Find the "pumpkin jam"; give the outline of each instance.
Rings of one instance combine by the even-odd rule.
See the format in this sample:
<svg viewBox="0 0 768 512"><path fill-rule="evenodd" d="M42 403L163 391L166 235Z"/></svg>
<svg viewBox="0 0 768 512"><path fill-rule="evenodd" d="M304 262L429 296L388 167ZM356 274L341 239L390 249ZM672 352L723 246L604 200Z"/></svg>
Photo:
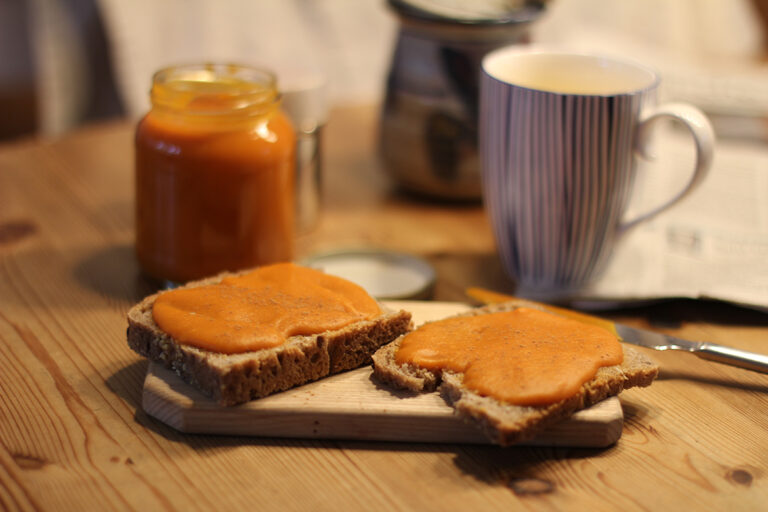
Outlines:
<svg viewBox="0 0 768 512"><path fill-rule="evenodd" d="M315 334L342 328L353 323L374 318L382 313L378 304L363 288L346 280L312 269L288 263L283 263L262 267L250 273L223 279L220 283L190 288L180 288L161 294L153 305L153 318L160 328L181 343L216 352L231 354L274 347L283 344L290 336Z"/></svg>
<svg viewBox="0 0 768 512"><path fill-rule="evenodd" d="M517 405L544 405L554 403L575 395L583 384L593 378L600 367L620 364L623 360L623 352L617 337L605 329L530 308L519 308L511 311L448 319L426 324L404 336L395 358L398 365L409 363L432 371L449 370L464 374L464 385L479 394Z"/></svg>
<svg viewBox="0 0 768 512"><path fill-rule="evenodd" d="M275 77L266 71L236 66L207 64L168 68L155 74L151 95L153 108L137 125L135 143L135 177L136 253L143 271L156 279L183 282L216 274L224 270L238 270L271 263L291 261L294 249L294 193L296 136L291 122L280 109Z"/></svg>

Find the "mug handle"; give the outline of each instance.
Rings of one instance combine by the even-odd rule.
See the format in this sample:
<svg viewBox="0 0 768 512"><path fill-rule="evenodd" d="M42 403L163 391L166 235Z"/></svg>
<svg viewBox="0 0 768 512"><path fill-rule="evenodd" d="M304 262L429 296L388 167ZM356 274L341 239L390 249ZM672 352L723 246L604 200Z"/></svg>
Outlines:
<svg viewBox="0 0 768 512"><path fill-rule="evenodd" d="M619 225L617 229L620 235L639 224L652 218L680 201L697 187L707 175L712 163L715 138L713 129L707 117L697 108L691 105L683 103L669 103L653 108L640 123L636 133L635 150L644 157L648 158L648 144L650 132L655 121L664 118L669 118L679 121L688 129L692 136L696 147L696 155L694 169L691 178L685 187L668 201L649 211Z"/></svg>

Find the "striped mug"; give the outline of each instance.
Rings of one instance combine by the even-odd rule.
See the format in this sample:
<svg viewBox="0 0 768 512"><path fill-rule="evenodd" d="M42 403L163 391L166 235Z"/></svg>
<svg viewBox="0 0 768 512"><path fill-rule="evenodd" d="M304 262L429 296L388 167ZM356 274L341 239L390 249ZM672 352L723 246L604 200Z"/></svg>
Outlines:
<svg viewBox="0 0 768 512"><path fill-rule="evenodd" d="M630 61L602 56L570 53L518 46L501 48L486 55L482 63L480 102L479 140L484 202L493 227L499 255L508 274L516 280L520 295L554 297L578 290L600 275L619 236L629 228L662 212L687 195L703 180L712 162L714 137L710 123L700 111L691 105L677 103L655 106L655 99L660 79L653 71ZM636 154L642 152L654 120L667 117L679 121L692 133L696 148L696 159L691 179L670 201L633 219L624 219L636 168Z"/></svg>

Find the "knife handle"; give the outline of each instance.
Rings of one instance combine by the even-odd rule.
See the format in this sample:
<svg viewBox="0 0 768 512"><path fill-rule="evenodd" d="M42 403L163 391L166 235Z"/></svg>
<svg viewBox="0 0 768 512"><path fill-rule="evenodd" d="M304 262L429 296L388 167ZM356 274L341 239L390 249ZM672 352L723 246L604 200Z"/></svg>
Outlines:
<svg viewBox="0 0 768 512"><path fill-rule="evenodd" d="M768 373L768 356L737 349L720 345L708 343L702 343L694 353L699 357L703 359L739 367L757 372Z"/></svg>

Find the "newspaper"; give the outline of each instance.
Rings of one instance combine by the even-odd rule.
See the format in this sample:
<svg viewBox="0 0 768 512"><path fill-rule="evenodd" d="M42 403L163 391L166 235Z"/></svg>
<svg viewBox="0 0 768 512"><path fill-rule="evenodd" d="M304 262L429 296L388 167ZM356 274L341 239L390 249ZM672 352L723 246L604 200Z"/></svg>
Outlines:
<svg viewBox="0 0 768 512"><path fill-rule="evenodd" d="M573 297L583 307L611 307L625 303L670 298L704 298L721 300L768 311L768 145L761 143L718 141L712 168L701 186L675 206L628 232L617 246L607 269L599 280ZM648 210L669 198L685 184L693 167L694 149L689 135L677 132L665 133L655 144L656 161L640 164L627 219Z"/></svg>

